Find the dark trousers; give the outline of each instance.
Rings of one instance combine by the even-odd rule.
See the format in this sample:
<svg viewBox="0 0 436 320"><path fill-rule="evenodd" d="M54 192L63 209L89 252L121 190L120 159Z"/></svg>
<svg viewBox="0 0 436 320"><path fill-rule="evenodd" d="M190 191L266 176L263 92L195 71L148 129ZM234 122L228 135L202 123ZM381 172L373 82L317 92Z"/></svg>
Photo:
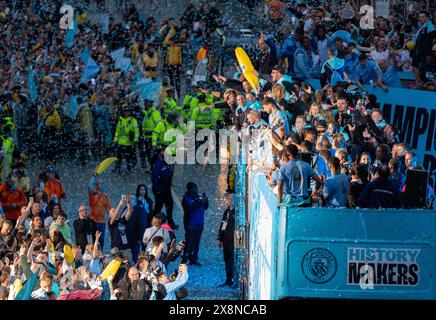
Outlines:
<svg viewBox="0 0 436 320"><path fill-rule="evenodd" d="M136 151L134 147L132 146L128 146L118 145L117 148L117 155L118 161L117 161L115 166L115 170L119 171L121 166L122 160L122 159L126 159L127 169L129 171L136 166L137 159L136 158Z"/></svg>
<svg viewBox="0 0 436 320"><path fill-rule="evenodd" d="M140 148L141 164L142 168L146 168L146 162L148 161L151 170L152 165L153 151L152 146L152 142L151 137L146 137L142 140Z"/></svg>
<svg viewBox="0 0 436 320"><path fill-rule="evenodd" d="M234 246L232 245L228 245L224 244L223 247L224 260L225 264L226 278L226 283L228 283L233 282L234 274Z"/></svg>
<svg viewBox="0 0 436 320"><path fill-rule="evenodd" d="M178 96L180 93L180 75L179 66L168 66L168 75L170 80L170 84L176 89Z"/></svg>
<svg viewBox="0 0 436 320"><path fill-rule="evenodd" d="M161 193L159 194L153 190L154 197L156 202L154 211L154 215L160 213L163 207L164 204L165 206L167 219L167 223L170 225L174 225L173 214L173 200L171 192L171 190L161 191Z"/></svg>
<svg viewBox="0 0 436 320"><path fill-rule="evenodd" d="M183 256L183 260L188 260L191 262L197 262L201 236L203 231L204 227L203 225L187 225L186 236L186 243Z"/></svg>

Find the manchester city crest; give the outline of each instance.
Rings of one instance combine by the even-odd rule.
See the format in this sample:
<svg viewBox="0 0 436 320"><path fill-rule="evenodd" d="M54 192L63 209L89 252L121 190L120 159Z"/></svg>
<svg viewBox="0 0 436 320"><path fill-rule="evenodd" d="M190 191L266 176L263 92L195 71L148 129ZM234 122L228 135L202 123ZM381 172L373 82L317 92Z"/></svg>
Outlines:
<svg viewBox="0 0 436 320"><path fill-rule="evenodd" d="M306 278L310 281L314 283L320 284L325 283L331 280L334 276L336 272L337 268L337 264L335 256L329 251L325 249L320 248L316 248L307 252L304 257L302 261L302 271Z"/></svg>

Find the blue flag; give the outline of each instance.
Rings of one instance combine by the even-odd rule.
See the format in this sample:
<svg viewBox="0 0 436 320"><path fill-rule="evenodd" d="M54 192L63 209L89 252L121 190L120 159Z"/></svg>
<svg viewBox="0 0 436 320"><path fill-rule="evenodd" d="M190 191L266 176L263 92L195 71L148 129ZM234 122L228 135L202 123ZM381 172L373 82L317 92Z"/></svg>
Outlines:
<svg viewBox="0 0 436 320"><path fill-rule="evenodd" d="M125 50L124 46L123 48L116 50L111 53L111 57L115 62L122 58L123 58L126 48Z"/></svg>
<svg viewBox="0 0 436 320"><path fill-rule="evenodd" d="M136 82L136 85L140 92L143 99L153 100L156 104L158 101L160 93L161 81L153 81L149 78L144 78Z"/></svg>
<svg viewBox="0 0 436 320"><path fill-rule="evenodd" d="M78 99L77 95L72 95L71 98L69 105L69 111L71 118L75 118L79 108L78 103Z"/></svg>
<svg viewBox="0 0 436 320"><path fill-rule="evenodd" d="M30 279L27 279L23 286L16 296L15 299L16 300L29 300L31 299L31 295L34 289L35 284L38 278L38 272L35 272Z"/></svg>
<svg viewBox="0 0 436 320"><path fill-rule="evenodd" d="M124 72L128 72L131 68L131 60L128 58L121 58L116 61L115 66L116 69L120 69Z"/></svg>
<svg viewBox="0 0 436 320"><path fill-rule="evenodd" d="M66 35L64 39L64 43L67 48L71 48L73 46L75 37L78 32L78 22L77 15L74 20L73 29L68 29Z"/></svg>
<svg viewBox="0 0 436 320"><path fill-rule="evenodd" d="M90 54L89 50L90 49L86 48L80 53L80 58L83 63L86 63Z"/></svg>
<svg viewBox="0 0 436 320"><path fill-rule="evenodd" d="M35 77L35 72L33 69L29 68L28 73L28 89L30 94L30 98L32 102L36 101L38 95L34 77Z"/></svg>
<svg viewBox="0 0 436 320"><path fill-rule="evenodd" d="M100 70L99 67L91 56L89 56L85 66L83 72L80 82L80 83L84 83L88 82L91 78L98 74L99 70Z"/></svg>

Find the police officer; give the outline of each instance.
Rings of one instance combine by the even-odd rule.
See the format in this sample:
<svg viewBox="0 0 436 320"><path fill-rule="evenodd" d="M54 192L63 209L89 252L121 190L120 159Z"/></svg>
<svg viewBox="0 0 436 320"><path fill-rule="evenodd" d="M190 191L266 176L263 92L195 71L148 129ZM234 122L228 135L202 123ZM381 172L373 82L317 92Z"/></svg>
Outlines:
<svg viewBox="0 0 436 320"><path fill-rule="evenodd" d="M152 159L153 155L152 148L152 140L153 132L158 124L162 119L160 112L154 107L152 101L146 100L144 102L145 106L143 112L144 117L142 125L142 131L143 143L142 147L143 157L148 159L151 168L152 166ZM145 159L142 159L144 165L143 168L145 168Z"/></svg>
<svg viewBox="0 0 436 320"><path fill-rule="evenodd" d="M163 114L166 118L169 114L181 112L182 108L178 106L177 102L175 99L175 93L173 89L168 87L167 92L167 97L164 99L162 108Z"/></svg>
<svg viewBox="0 0 436 320"><path fill-rule="evenodd" d="M173 219L173 204L174 204L171 191L173 174L173 166L167 164L165 160L164 153L165 151L163 147L159 147L157 150L158 157L157 158L153 165L151 180L152 180L152 189L156 202L154 211L154 215L160 213L164 205L165 205L168 224L174 230L178 228Z"/></svg>
<svg viewBox="0 0 436 320"><path fill-rule="evenodd" d="M118 121L115 133L114 141L117 145L117 155L118 161L116 162L115 171L119 173L121 165L122 159L125 159L127 164L127 171L129 171L136 166L136 149L135 147L139 139L139 130L137 120L131 116L131 110L127 106L127 104L124 104L121 112L121 116Z"/></svg>
<svg viewBox="0 0 436 320"><path fill-rule="evenodd" d="M228 206L223 215L218 234L219 247L223 249L224 258L226 274L226 279L225 283L221 284L220 287L229 286L234 285L234 230L235 217L234 219L235 211L233 195L234 194L230 194L227 200L228 202Z"/></svg>

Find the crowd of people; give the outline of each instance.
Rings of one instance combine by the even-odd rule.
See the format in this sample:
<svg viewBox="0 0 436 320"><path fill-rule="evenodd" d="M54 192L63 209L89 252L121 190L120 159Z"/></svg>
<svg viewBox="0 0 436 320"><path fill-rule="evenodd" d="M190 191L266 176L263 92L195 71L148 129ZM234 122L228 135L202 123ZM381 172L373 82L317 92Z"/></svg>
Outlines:
<svg viewBox="0 0 436 320"><path fill-rule="evenodd" d="M229 128L238 130L241 140L249 139L249 165L267 172L268 182L277 194L279 205L366 208L399 208L407 205L401 195L407 189L405 177L408 170L422 170L411 148L398 140L400 129L386 122L377 106L377 97L366 92L365 85L379 86L384 90L401 85L396 71L414 71L418 88L433 90L435 85L435 32L430 14L413 7L409 13L376 18L374 30L358 29L359 11L351 0L344 6L355 13L347 19L338 14L340 1L334 1L331 8L317 6L315 0L297 4L272 0L267 3L267 16L279 32L259 32L258 46L250 56L259 78L260 89L254 90L239 67L233 77L221 72L226 55L223 45L222 13L214 1L198 6L189 2L179 21L171 18L159 24L151 16L146 18L131 4L126 6L122 23L110 17L107 32L100 25L91 23L86 10L77 10L77 31L62 30L58 25L61 1L0 1L1 71L0 75L1 131L2 145L0 199L0 257L0 299L183 299L187 294L188 273L186 263L201 267L198 256L208 202L206 194L200 195L194 182L188 183L183 201L185 242L175 240L174 232L178 227L173 218L172 180L174 167L165 161L165 152L177 153L164 138L170 128L187 132L187 121L195 121L195 130ZM96 174L88 181L89 204L77 204L77 220L63 212L62 200L69 195L56 168L56 161L63 156L79 165L87 161L91 149L94 156L116 155L115 173L129 172L137 166L137 152L141 168L151 175L153 198L145 185L138 185L135 195L122 195L115 208L104 190L101 176ZM235 209L233 201L235 167L230 165L228 180L228 207L224 214L217 239L224 252L227 286L234 285L234 252L233 234ZM156 102L141 95L140 80L162 81ZM36 182L31 180L26 169L29 157L49 163ZM126 69L119 64L113 54L121 49L130 62ZM189 83L204 64L207 70L205 82ZM167 276L167 266L181 256L179 269ZM434 192L429 184L427 188L426 207L433 207ZM319 79L322 88L316 91L306 80ZM98 67L91 77L85 77L91 61ZM257 1L245 1L251 8L260 5ZM110 245L104 242L106 230L110 233ZM109 272L116 263L117 272ZM287 20L286 29L279 28Z"/></svg>

